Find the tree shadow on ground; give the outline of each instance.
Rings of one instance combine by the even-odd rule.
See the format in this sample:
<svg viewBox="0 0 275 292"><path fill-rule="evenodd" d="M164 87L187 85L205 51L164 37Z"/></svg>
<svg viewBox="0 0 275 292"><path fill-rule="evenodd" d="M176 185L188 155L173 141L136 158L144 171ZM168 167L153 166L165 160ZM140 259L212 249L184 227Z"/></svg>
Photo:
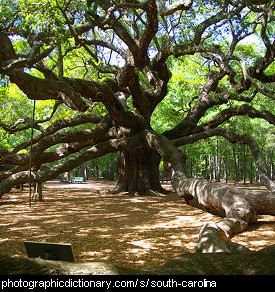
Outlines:
<svg viewBox="0 0 275 292"><path fill-rule="evenodd" d="M133 268L146 268L160 265L181 254L188 252L192 252L197 243L199 231L206 222L211 221L218 222L221 218L188 205L182 204L182 200L175 194L170 194L164 197L133 197L109 194L102 190L114 187L114 183L104 183L93 182L85 185L62 185L58 184L46 185L43 190L45 200L41 202L33 202L30 209L28 199L28 191L14 190L2 198L0 206L0 254L11 256L15 255L26 256L23 241L29 240L72 243L75 256L77 262L98 261L106 261L115 263L121 266ZM249 228L241 234L234 237L234 241L256 250L275 243L274 232L275 223L273 216L260 216L259 222Z"/></svg>

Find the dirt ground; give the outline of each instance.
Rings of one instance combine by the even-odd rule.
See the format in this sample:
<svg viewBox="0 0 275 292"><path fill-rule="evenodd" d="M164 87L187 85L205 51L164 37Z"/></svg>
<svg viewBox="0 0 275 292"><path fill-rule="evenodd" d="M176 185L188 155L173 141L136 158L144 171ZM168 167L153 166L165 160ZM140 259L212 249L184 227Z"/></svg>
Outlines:
<svg viewBox="0 0 275 292"><path fill-rule="evenodd" d="M130 268L146 268L161 265L172 258L187 252L192 252L197 243L199 231L206 222L211 221L220 222L221 218L194 207L183 204L182 200L174 193L161 197L133 197L109 194L105 191L114 188L115 183L103 181L91 181L81 184L62 184L58 182L51 182L44 185L43 190L44 202L35 201L29 206L27 187L24 191L14 189L0 200L0 254L12 256L26 256L26 252L23 244L24 240L31 240L45 242L71 243L77 262L92 261L106 261ZM234 237L232 241L242 244L253 250L258 250L264 247L275 243L275 221L273 216L259 216L258 222L250 227L244 232ZM260 187L246 185L252 191ZM165 184L165 189L171 189L171 185Z"/></svg>

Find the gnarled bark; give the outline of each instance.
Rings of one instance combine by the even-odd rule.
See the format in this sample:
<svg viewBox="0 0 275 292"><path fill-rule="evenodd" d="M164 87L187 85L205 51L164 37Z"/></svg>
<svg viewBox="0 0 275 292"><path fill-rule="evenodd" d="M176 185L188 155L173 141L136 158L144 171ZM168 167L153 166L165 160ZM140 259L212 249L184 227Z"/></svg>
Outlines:
<svg viewBox="0 0 275 292"><path fill-rule="evenodd" d="M192 198L197 199L200 204L207 208L218 209L225 212L226 216L218 225L225 233L223 238L229 239L234 234L243 231L248 225L248 224L256 222L257 218L256 211L252 204L245 195L245 192L235 189L212 184L203 179L181 179L174 176L172 180L177 192L181 197L186 198L187 202ZM275 203L274 205L274 216L275 214Z"/></svg>
<svg viewBox="0 0 275 292"><path fill-rule="evenodd" d="M249 224L254 224L257 220L257 214L264 214L275 215L275 195L271 193L259 192L256 194L252 194L247 190L241 190L236 188L228 187L212 184L203 179L188 179L179 174L175 173L172 178L172 183L174 188L178 194L185 199L188 204L190 200L195 199L203 206L208 209L217 209L225 212L225 218L216 224L214 223L210 226L205 226L200 235L198 248L197 251L205 252L222 251L226 251L229 246L219 240L221 239L229 241L233 234L241 232L246 229ZM211 237L208 236L210 231ZM209 239L211 243L209 245Z"/></svg>
<svg viewBox="0 0 275 292"><path fill-rule="evenodd" d="M248 225L257 222L257 214L264 214L275 215L275 196L273 193L259 192L253 195L247 190L240 190L236 188L222 186L209 183L207 180L198 178L187 178L184 171L184 158L180 151L172 145L170 141L163 136L147 131L145 134L145 139L150 146L161 154L167 167L172 175L172 186L179 196L185 199L187 205L191 199L196 199L203 207L208 208L217 209L225 212L225 218L219 223L205 226L202 231L200 236L199 247L197 251L210 252L217 250L221 251L230 247L231 243L226 244L224 241L229 241L233 234L243 231ZM211 234L212 242L209 248L209 233ZM223 239L222 243L219 239Z"/></svg>
<svg viewBox="0 0 275 292"><path fill-rule="evenodd" d="M162 187L160 183L159 176L159 168L160 157L156 151L140 146L129 151L122 151L119 156L117 160L117 165L116 165L119 176L119 180L116 187L113 191L114 193L121 192L125 192L131 195L138 195L142 196L147 195L157 195L160 193L165 193L165 191Z"/></svg>

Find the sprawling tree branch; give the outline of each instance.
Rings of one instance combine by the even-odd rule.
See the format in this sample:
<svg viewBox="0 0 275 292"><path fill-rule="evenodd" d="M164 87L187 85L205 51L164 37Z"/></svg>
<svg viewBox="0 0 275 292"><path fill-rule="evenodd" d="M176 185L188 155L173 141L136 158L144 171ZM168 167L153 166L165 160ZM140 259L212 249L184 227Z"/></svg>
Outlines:
<svg viewBox="0 0 275 292"><path fill-rule="evenodd" d="M238 106L233 106L226 109L222 111L210 121L201 125L196 127L194 130L199 132L203 129L205 130L218 127L220 125L231 118L231 117L240 115L243 116L248 116L251 118L260 118L264 119L270 123L271 124L275 125L275 117L271 112L264 110L260 111L249 105L245 104L244 105Z"/></svg>
<svg viewBox="0 0 275 292"><path fill-rule="evenodd" d="M108 153L120 151L134 148L140 145L142 141L140 135L129 137L130 138L111 139L107 141L99 143L91 147L86 150L79 152L78 154L62 163L47 170L43 172L33 173L32 174L31 182L37 182L37 183L46 181L55 178L60 174L73 169L84 162L91 160L104 155ZM30 174L29 171L21 171L11 175L5 180L0 183L0 198L6 193L10 191L13 186L27 182Z"/></svg>
<svg viewBox="0 0 275 292"><path fill-rule="evenodd" d="M18 85L18 86L30 99L37 100L44 100L51 99L62 100L65 104L74 109L81 111L87 111L88 107L87 103L81 98L80 94L73 89L69 84L63 81L58 81L38 78L24 72L16 69L9 73L10 81Z"/></svg>
<svg viewBox="0 0 275 292"><path fill-rule="evenodd" d="M108 116L100 122L95 126L93 128L82 131L80 131L70 132L72 131L60 132L41 136L33 141L34 143L32 149L32 161L38 160L42 153L46 150L52 146L62 143L80 142L84 140L84 141L98 137L105 134L111 126L110 120ZM30 153L22 154L10 154L12 153L1 156L0 164L11 164L24 165L22 164L28 165L30 158Z"/></svg>
<svg viewBox="0 0 275 292"><path fill-rule="evenodd" d="M203 179L192 178L190 179L187 178L183 167L184 163L184 157L177 148L172 145L169 140L164 137L152 132L145 132L145 138L148 144L162 155L167 169L172 175L172 185L178 194L185 199L188 204L190 200L196 199L202 205L207 208L219 209L225 213L225 218L218 223L207 223L201 231L198 245L195 250L198 252L216 252L225 250L230 246L224 243L224 240L229 241L233 234L243 231L248 225L257 221L257 214L266 214L275 215L275 198L274 193L258 193L253 195L248 191L244 191L237 189L212 184ZM252 138L247 135L239 137L222 129L217 128L215 135L221 134L232 142L241 138L250 146L255 158L259 160L263 159L255 142ZM271 190L274 192L275 186L269 179ZM262 162L260 161L261 172L264 172ZM264 173L261 173L263 181L264 179Z"/></svg>

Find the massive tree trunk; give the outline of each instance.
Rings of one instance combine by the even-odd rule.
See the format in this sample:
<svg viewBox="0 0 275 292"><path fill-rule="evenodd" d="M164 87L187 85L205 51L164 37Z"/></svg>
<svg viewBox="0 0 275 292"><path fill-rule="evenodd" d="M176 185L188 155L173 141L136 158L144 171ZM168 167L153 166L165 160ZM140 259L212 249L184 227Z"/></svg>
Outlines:
<svg viewBox="0 0 275 292"><path fill-rule="evenodd" d="M122 151L119 156L117 160L117 171L119 174L119 180L117 186L113 192L125 192L131 195L156 195L159 193L164 193L165 191L162 187L160 183L159 176L159 169L160 157L157 152L154 151L141 146L133 149L130 151Z"/></svg>

